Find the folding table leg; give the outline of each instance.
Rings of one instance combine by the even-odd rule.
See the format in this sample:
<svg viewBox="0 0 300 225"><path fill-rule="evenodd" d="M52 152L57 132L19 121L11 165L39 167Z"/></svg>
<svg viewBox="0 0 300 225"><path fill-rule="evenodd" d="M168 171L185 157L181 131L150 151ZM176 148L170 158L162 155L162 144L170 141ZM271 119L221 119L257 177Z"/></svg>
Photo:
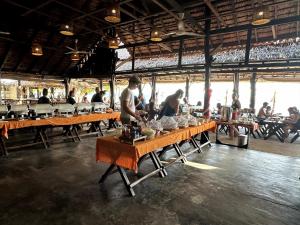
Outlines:
<svg viewBox="0 0 300 225"><path fill-rule="evenodd" d="M130 196L133 196L131 197L135 196L135 193L133 189L130 185L130 182L124 169L118 166L117 167L119 172L121 176L127 190Z"/></svg>
<svg viewBox="0 0 300 225"><path fill-rule="evenodd" d="M155 157L153 152L150 152L149 154L154 165L156 169L161 169L162 167L157 160L157 158ZM164 172L161 170L159 173L160 177L162 177L162 178L166 176Z"/></svg>
<svg viewBox="0 0 300 225"><path fill-rule="evenodd" d="M194 148L199 150L197 150L199 154L200 152L201 154L201 149L200 144L199 146L195 139L193 136L191 139L191 142Z"/></svg>
<svg viewBox="0 0 300 225"><path fill-rule="evenodd" d="M208 136L205 134L208 132L204 131L206 132L202 132L201 135L200 146L203 147L206 145L212 146L211 145L211 143ZM218 132L216 135L216 139L219 139L217 138L218 136Z"/></svg>
<svg viewBox="0 0 300 225"><path fill-rule="evenodd" d="M162 168L162 173L163 171L164 176L167 176L167 172L160 160L157 154L155 153L157 152L152 152L153 156L156 160L160 168Z"/></svg>
<svg viewBox="0 0 300 225"><path fill-rule="evenodd" d="M0 143L2 151L2 153L4 156L8 156L8 152L5 144L5 141L2 135L0 138Z"/></svg>
<svg viewBox="0 0 300 225"><path fill-rule="evenodd" d="M48 147L48 146L43 136L41 128L38 133L38 134L42 141L44 145L45 149L49 148Z"/></svg>
<svg viewBox="0 0 300 225"><path fill-rule="evenodd" d="M68 128L67 134L70 135L73 141L73 142L77 142L76 141L70 128Z"/></svg>
<svg viewBox="0 0 300 225"><path fill-rule="evenodd" d="M177 143L173 145L175 150L177 153L179 157L184 155ZM181 162L184 163L187 161L185 157L181 159Z"/></svg>
<svg viewBox="0 0 300 225"><path fill-rule="evenodd" d="M45 128L43 129L42 130L42 135L44 135L46 142L47 146L50 147L49 140L48 136L46 132L46 128Z"/></svg>
<svg viewBox="0 0 300 225"><path fill-rule="evenodd" d="M99 184L104 182L113 169L114 169L115 165L113 164L111 164L104 174L103 174L98 182Z"/></svg>
<svg viewBox="0 0 300 225"><path fill-rule="evenodd" d="M163 147L163 149L159 152L158 157L162 157L168 150L169 146L165 146L167 147Z"/></svg>
<svg viewBox="0 0 300 225"><path fill-rule="evenodd" d="M74 131L76 139L77 138L80 142L81 140L78 133L77 128L75 126L71 129Z"/></svg>

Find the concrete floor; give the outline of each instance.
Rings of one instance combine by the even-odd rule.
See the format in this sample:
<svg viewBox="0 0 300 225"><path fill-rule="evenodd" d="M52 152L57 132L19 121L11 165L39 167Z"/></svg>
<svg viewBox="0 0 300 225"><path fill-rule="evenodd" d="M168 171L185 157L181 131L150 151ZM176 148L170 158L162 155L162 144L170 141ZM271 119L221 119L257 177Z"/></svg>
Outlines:
<svg viewBox="0 0 300 225"><path fill-rule="evenodd" d="M135 188L136 198L129 197L118 173L109 177L103 185L99 186L97 182L100 176L106 169L108 165L95 163L95 136L83 140L79 143L70 143L55 144L48 150L38 149L13 152L6 158L0 159L0 225L45 225L65 225L70 224L74 225L119 224L184 225L242 225L246 224L265 225L300 225L300 162L299 158L214 145L209 149L200 154L196 153L189 157L190 162L186 165L179 163L168 168L168 176L164 178L155 176L144 181ZM142 164L142 173L152 169L152 165L149 160ZM132 172L130 178L134 179Z"/></svg>

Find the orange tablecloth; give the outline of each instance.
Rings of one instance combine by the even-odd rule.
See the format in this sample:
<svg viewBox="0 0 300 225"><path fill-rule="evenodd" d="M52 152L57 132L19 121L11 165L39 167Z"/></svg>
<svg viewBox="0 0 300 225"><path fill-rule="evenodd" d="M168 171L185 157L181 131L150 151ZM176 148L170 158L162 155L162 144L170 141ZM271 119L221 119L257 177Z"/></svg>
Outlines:
<svg viewBox="0 0 300 225"><path fill-rule="evenodd" d="M11 129L16 129L28 127L43 126L60 126L78 124L92 122L101 121L99 120L115 119L119 119L120 117L120 113L118 112L114 112L112 113L102 113L104 114L97 113L84 115L80 115L71 117L56 117L44 119L36 120L26 120L28 119L22 120L10 121L4 122L0 122L0 127L2 130L2 136L8 138L8 130Z"/></svg>
<svg viewBox="0 0 300 225"><path fill-rule="evenodd" d="M137 164L140 158L144 155L150 152L158 149L178 142L184 140L188 139L195 135L208 130L215 131L216 123L213 121L199 126L186 128L173 131L168 134L157 136L155 139L139 142L134 145L127 144L125 143L121 143L117 137L108 136L106 137L101 137L97 139L96 148L96 160L99 161L120 166L129 169L136 171L139 169Z"/></svg>

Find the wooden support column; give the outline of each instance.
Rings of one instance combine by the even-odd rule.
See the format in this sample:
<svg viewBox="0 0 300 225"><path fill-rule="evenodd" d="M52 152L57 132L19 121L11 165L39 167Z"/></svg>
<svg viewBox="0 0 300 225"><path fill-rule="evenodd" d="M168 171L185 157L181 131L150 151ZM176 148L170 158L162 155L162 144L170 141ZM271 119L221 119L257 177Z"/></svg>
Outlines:
<svg viewBox="0 0 300 225"><path fill-rule="evenodd" d="M189 74L186 78L185 94L185 96L188 100L189 99L189 95L190 81L190 76Z"/></svg>
<svg viewBox="0 0 300 225"><path fill-rule="evenodd" d="M2 103L2 73L0 68L0 106Z"/></svg>
<svg viewBox="0 0 300 225"><path fill-rule="evenodd" d="M117 58L118 58L117 53L115 50L111 50L114 52L114 57L112 59L112 65L111 72L112 70L111 77L109 84L110 82L110 94L111 92L110 101L110 108L115 109L115 103L114 99L115 95L115 76L116 78L115 74Z"/></svg>
<svg viewBox="0 0 300 225"><path fill-rule="evenodd" d="M134 45L132 52L132 71L136 70L135 69L135 47Z"/></svg>
<svg viewBox="0 0 300 225"><path fill-rule="evenodd" d="M65 91L65 98L67 99L68 98L69 90L70 80L72 79L68 78L66 78L64 79Z"/></svg>
<svg viewBox="0 0 300 225"><path fill-rule="evenodd" d="M253 110L255 109L255 105L256 93L256 79L257 75L255 71L254 73L253 71L252 76L250 80L250 86L251 90L250 99L250 103L249 108Z"/></svg>
<svg viewBox="0 0 300 225"><path fill-rule="evenodd" d="M111 78L109 82L110 86L110 95L111 93L110 100L110 108L114 109L114 104L115 106L114 102L115 88L115 75L113 74L112 73Z"/></svg>
<svg viewBox="0 0 300 225"><path fill-rule="evenodd" d="M151 96L152 100L155 102L157 100L156 97L156 76L152 75L151 84L152 89Z"/></svg>
<svg viewBox="0 0 300 225"><path fill-rule="evenodd" d="M103 80L101 78L99 81L99 87L102 92L103 90Z"/></svg>
<svg viewBox="0 0 300 225"><path fill-rule="evenodd" d="M250 53L251 45L252 31L252 27L251 25L248 29L247 36L246 48L245 53L245 64L248 64L249 62Z"/></svg>
<svg viewBox="0 0 300 225"><path fill-rule="evenodd" d="M204 110L206 111L204 116L209 116L210 98L211 93L210 86L211 65L210 48L209 38L210 38L211 17L211 12L208 6L206 4L205 9L205 38L204 43L205 63L205 86L204 105Z"/></svg>
<svg viewBox="0 0 300 225"><path fill-rule="evenodd" d="M182 62L182 56L183 50L184 40L182 39L180 39L179 47L178 60L178 68L181 68Z"/></svg>
<svg viewBox="0 0 300 225"><path fill-rule="evenodd" d="M234 82L233 93L239 96L239 81L240 81L239 77L239 73L237 72L235 72L234 75L233 84Z"/></svg>

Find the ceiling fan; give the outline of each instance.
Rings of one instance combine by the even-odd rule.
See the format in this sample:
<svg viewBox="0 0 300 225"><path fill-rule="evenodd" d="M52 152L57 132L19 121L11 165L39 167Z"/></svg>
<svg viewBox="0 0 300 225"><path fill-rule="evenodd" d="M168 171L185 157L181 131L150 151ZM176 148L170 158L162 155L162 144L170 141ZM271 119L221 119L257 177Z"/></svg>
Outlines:
<svg viewBox="0 0 300 225"><path fill-rule="evenodd" d="M175 32L171 32L163 35L163 39L164 38L171 36L188 36L201 37L204 35L197 33L193 32L189 32L185 30L185 24L183 20L184 18L184 13L178 13L179 21L178 19L177 27L177 31Z"/></svg>
<svg viewBox="0 0 300 225"><path fill-rule="evenodd" d="M64 53L67 54L96 54L90 51L79 51L77 46L78 40L79 39L75 39L75 48L72 48L68 46L65 47L71 51Z"/></svg>

